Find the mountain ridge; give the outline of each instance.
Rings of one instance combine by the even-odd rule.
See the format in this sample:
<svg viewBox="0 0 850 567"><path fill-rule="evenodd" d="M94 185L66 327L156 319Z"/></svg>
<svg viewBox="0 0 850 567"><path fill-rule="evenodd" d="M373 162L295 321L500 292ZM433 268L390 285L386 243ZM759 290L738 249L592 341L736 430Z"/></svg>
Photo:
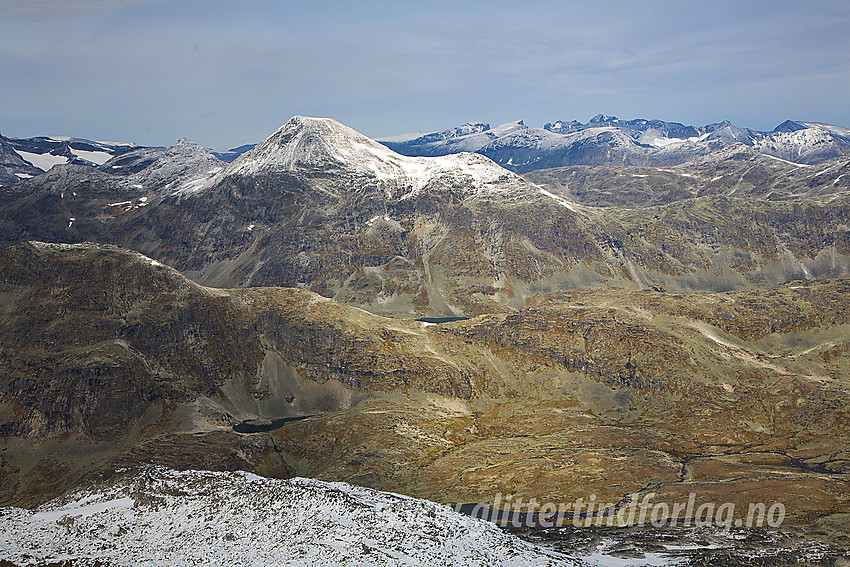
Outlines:
<svg viewBox="0 0 850 567"><path fill-rule="evenodd" d="M443 155L460 151L472 151L486 155L504 167L520 173L551 167L575 165L603 165L662 166L677 165L735 144L748 146L763 154L806 164L815 164L850 152L850 129L816 122L798 122L787 120L768 132L736 127L727 121L696 127L674 122L641 119L625 120L599 114L585 124L575 120L547 123L541 128L529 128L519 120L486 129L487 124L479 123L481 127L473 132L462 127L406 138L401 135L377 140L405 155Z"/></svg>
<svg viewBox="0 0 850 567"><path fill-rule="evenodd" d="M106 142L63 136L41 136L29 138L6 138L0 135L0 159L0 186L8 186L22 179L27 179L45 172L57 165L81 165L98 168L102 168L106 162L126 154L139 154L171 151L187 140L182 138L172 147L154 147L142 146L129 142ZM219 160L229 163L256 144L249 144L223 151L201 148Z"/></svg>
<svg viewBox="0 0 850 567"><path fill-rule="evenodd" d="M527 127L521 119L492 127L488 122L470 122L443 131L377 138L378 142L409 157L425 156L436 157L462 152L473 152L492 158L497 164L518 173L556 166L617 164L630 165L677 165L737 142L754 148L763 154L807 164L818 163L850 151L850 129L823 123L787 120L769 132L735 127L728 120L699 127L655 119L620 120L616 117L599 114L584 124L576 120L560 120L546 124L541 128ZM24 162L14 158L3 165L5 173L0 186L8 185L50 169L54 165L67 163L100 167L109 159L143 147L132 143L102 142L63 136L41 136L32 138L2 138ZM229 150L206 150L220 160L229 164L258 144L246 144ZM599 140L592 141L577 139L567 143L563 138L591 129ZM675 152L664 151L667 146L682 146ZM808 131L807 135L788 136L803 130ZM168 150L159 146L149 150Z"/></svg>

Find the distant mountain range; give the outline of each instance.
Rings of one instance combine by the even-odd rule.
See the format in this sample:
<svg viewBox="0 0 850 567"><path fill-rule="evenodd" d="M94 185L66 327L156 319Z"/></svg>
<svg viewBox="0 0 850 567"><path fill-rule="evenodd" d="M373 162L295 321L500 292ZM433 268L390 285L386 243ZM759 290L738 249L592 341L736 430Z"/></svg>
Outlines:
<svg viewBox="0 0 850 567"><path fill-rule="evenodd" d="M305 289L381 312L441 316L465 315L524 306L526 299L540 292L611 286L676 290L723 290L780 283L789 279L846 274L850 263L843 226L849 226L850 156L837 157L814 167L766 156L741 143L732 143L676 169L611 166L577 166L536 171L523 177L504 169L485 156L470 152L432 157L404 156L334 120L296 116L255 147L228 164L187 139L168 149L131 147L98 166L66 163L0 190L0 242L101 242L134 249L173 267L204 285L235 287L278 285ZM679 202L690 212L656 211L647 206ZM603 135L632 139L606 126ZM807 213L789 213L789 201ZM644 207L622 214L618 206ZM578 136L591 135L597 127L580 130ZM515 125L511 128L525 135L529 129ZM460 138L489 135L485 131Z"/></svg>
<svg viewBox="0 0 850 567"><path fill-rule="evenodd" d="M0 135L0 186L9 185L23 179L27 179L51 169L54 165L69 164L91 166L101 166L112 158L132 152L136 154L143 153L148 156L164 155L169 148L139 146L133 143L93 141L81 138L59 137L7 138ZM220 161L229 162L254 146L250 144L222 151L207 150Z"/></svg>
<svg viewBox="0 0 850 567"><path fill-rule="evenodd" d="M850 152L850 129L828 124L787 120L769 132L737 127L726 121L698 127L660 120L621 120L616 117L599 114L585 123L574 120L558 120L538 128L526 126L521 120L492 127L488 123L472 122L439 132L408 134L376 139L382 144L400 154L413 157L432 157L470 151L486 156L504 168L520 174L541 169L581 165L603 165L661 167L685 164L696 159L721 161L728 157L721 151L733 146L752 155L764 155L800 164L816 164ZM102 142L66 137L7 138L0 135L0 187L36 175L58 164L100 166L110 159L131 152L142 152L149 156L168 151L167 147L143 147L132 143ZM205 149L218 160L228 164L256 145L247 144L226 150Z"/></svg>
<svg viewBox="0 0 850 567"><path fill-rule="evenodd" d="M850 129L821 123L785 121L769 133L737 127L726 121L701 127L687 126L679 123L645 119L625 120L599 114L585 124L576 121L559 120L539 128L527 127L521 120L493 127L485 123L470 123L440 132L396 136L377 140L398 153L411 156L437 156L466 151L485 155L500 165L517 173L562 166L589 165L669 166L682 164L697 158L708 156L734 145L744 146L754 154L758 153L801 164L815 164L850 152Z"/></svg>

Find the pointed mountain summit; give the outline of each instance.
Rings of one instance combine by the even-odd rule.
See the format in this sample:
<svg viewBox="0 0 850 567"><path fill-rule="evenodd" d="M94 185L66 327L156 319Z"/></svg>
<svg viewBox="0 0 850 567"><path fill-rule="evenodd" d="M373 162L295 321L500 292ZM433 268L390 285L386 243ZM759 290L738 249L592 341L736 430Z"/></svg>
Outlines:
<svg viewBox="0 0 850 567"><path fill-rule="evenodd" d="M602 114L598 114L589 120L589 125L607 125L610 123L615 123L620 122L618 118L614 116L610 116Z"/></svg>
<svg viewBox="0 0 850 567"><path fill-rule="evenodd" d="M773 133L785 132L785 133L798 131L806 129L808 127L806 125L790 120L786 120L773 129Z"/></svg>
<svg viewBox="0 0 850 567"><path fill-rule="evenodd" d="M341 167L353 158L358 162L368 161L372 156L380 159L387 150L365 136L333 119L295 116L265 140L236 160L229 169L229 173L250 173L271 170L309 170Z"/></svg>

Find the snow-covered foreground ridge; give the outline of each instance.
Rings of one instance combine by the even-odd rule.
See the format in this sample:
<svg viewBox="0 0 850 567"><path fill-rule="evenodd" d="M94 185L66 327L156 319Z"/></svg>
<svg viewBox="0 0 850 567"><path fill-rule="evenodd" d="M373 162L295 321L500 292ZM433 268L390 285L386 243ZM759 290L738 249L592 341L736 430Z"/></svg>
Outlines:
<svg viewBox="0 0 850 567"><path fill-rule="evenodd" d="M339 483L329 483L308 479L274 480L242 472L228 473L190 471L180 472L154 467L134 473L120 473L117 479L96 488L80 490L32 511L16 508L0 509L0 558L18 565L34 565L66 560L87 564L98 559L101 565L205 565L368 566L397 565L517 566L570 565L574 564L501 531L492 524L466 517L436 503Z"/></svg>

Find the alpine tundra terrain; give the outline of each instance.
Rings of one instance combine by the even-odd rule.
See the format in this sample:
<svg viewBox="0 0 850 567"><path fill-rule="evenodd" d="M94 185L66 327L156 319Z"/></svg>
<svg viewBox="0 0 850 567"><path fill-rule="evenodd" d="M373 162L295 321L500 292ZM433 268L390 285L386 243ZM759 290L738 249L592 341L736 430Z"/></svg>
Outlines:
<svg viewBox="0 0 850 567"><path fill-rule="evenodd" d="M770 157L739 141L672 166L573 165L518 175L473 152L430 157L401 155L330 119L295 117L262 143L227 164L186 139L169 149L134 148L99 165L61 164L0 189L0 465L0 504L33 507L114 470L152 463L176 469L245 470L269 477L303 476L364 486L447 503L492 502L497 493L566 504L594 493L599 501L625 504L629 494L653 494L656 501L732 502L745 511L749 503L784 503L787 523L805 525L815 536L844 546L850 509L850 213L847 153L811 165ZM468 318L436 324L415 320L423 316Z"/></svg>
<svg viewBox="0 0 850 567"><path fill-rule="evenodd" d="M693 492L724 501L784 501L790 518L805 522L850 511L848 390L850 279L827 279L738 292L673 294L651 291L604 290L540 295L525 309L437 325L375 315L304 290L289 288L212 289L192 282L158 261L107 245L67 245L32 242L3 250L2 311L3 502L33 505L76 484L92 471L152 462L176 468L243 469L274 477L305 476L348 482L452 503L490 500L497 491L567 503L593 492L603 501L618 502L623 495L649 489L672 500Z"/></svg>

